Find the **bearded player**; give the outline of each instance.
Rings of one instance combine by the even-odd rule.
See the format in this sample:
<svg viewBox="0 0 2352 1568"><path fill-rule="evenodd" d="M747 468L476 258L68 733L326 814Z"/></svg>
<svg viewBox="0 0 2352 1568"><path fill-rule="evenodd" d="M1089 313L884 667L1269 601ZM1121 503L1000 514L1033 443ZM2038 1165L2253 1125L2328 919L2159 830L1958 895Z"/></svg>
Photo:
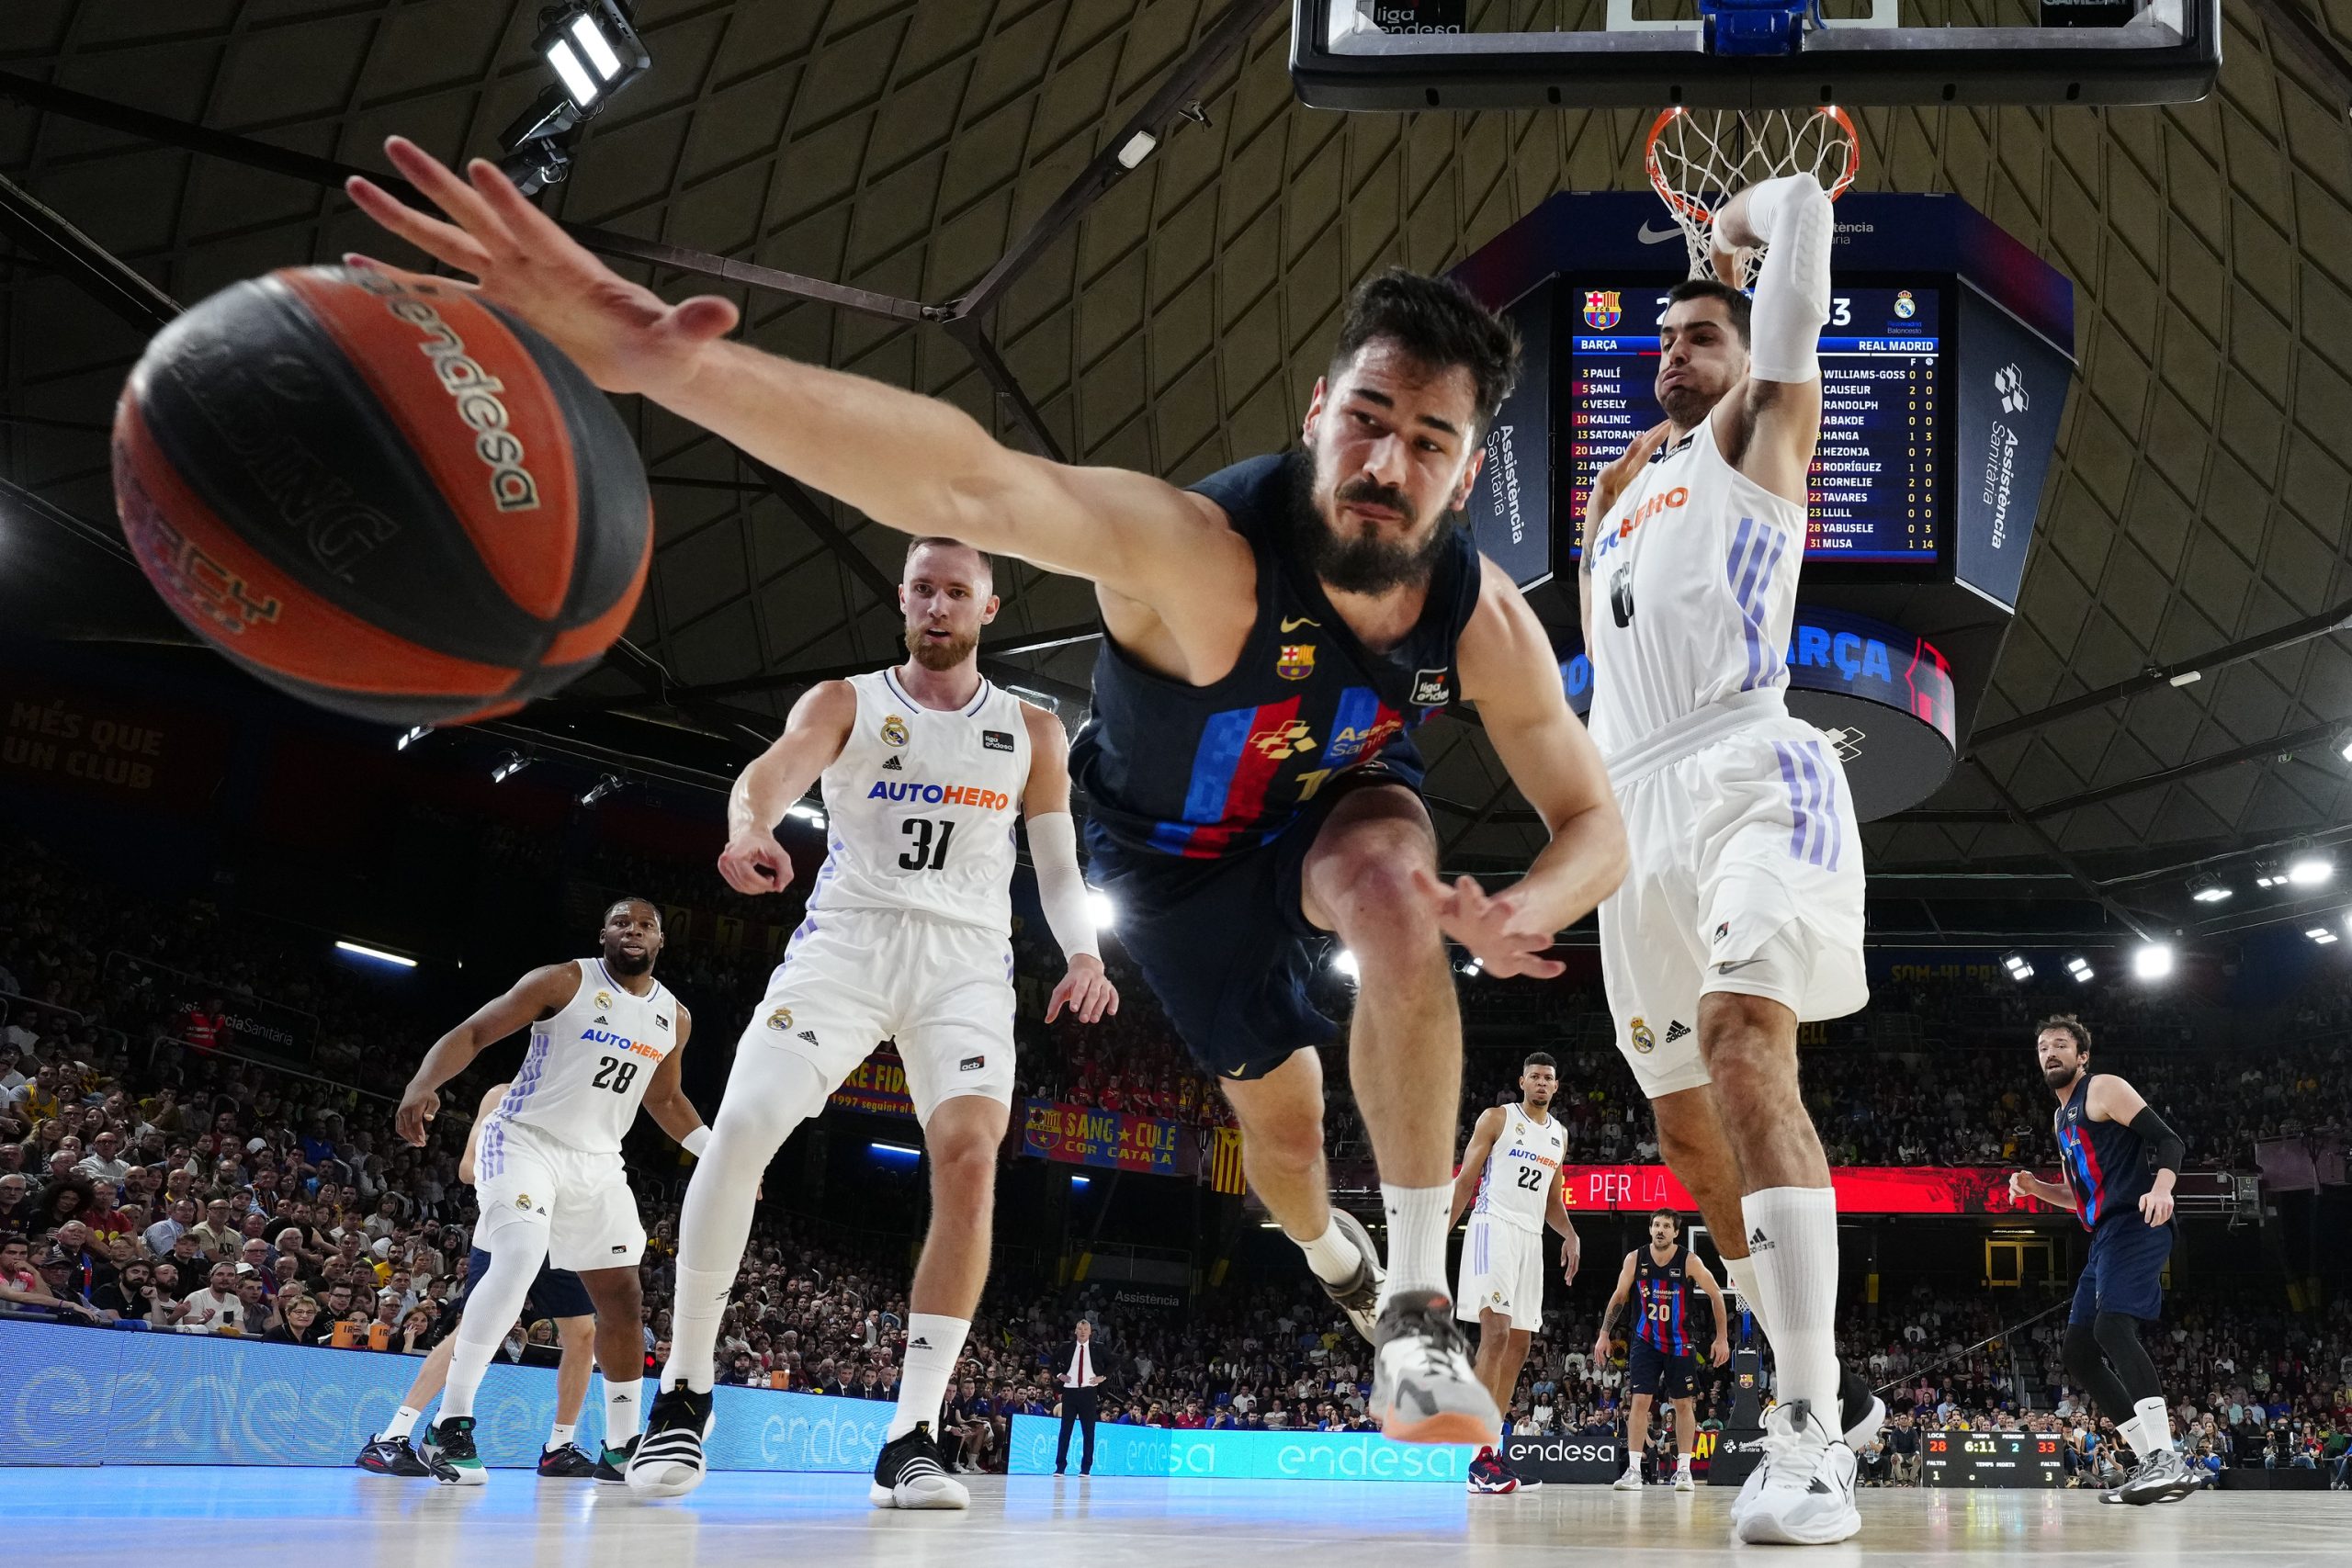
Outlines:
<svg viewBox="0 0 2352 1568"><path fill-rule="evenodd" d="M782 1143L884 1039L896 1039L931 1164L932 1217L910 1292L899 1398L868 1492L876 1507L964 1509L969 1492L947 1473L933 1436L988 1272L996 1156L1008 1128L1014 1065L1011 886L1016 861L1014 821L1025 815L1040 900L1069 967L1046 1006L1048 1023L1068 1005L1088 1023L1116 1009L1077 858L1065 736L1057 718L983 678L976 656L980 631L999 609L989 557L952 539L920 538L909 547L899 588L907 660L896 667L815 685L796 703L780 739L737 779L720 872L738 892L764 895L790 886L793 864L772 833L787 810L821 779L829 846L800 925L738 1046L711 1143L692 1178L682 1213L672 1354L627 1481L640 1495L676 1496L701 1483L720 1321L748 1238L761 1175Z"/></svg>
<svg viewBox="0 0 2352 1568"><path fill-rule="evenodd" d="M1481 558L1458 519L1479 474L1485 435L1516 375L1519 347L1509 326L1451 283L1396 270L1365 282L1350 299L1326 373L1305 398L1296 447L1249 458L1182 490L1148 473L1055 463L1008 448L955 406L725 340L739 317L730 302L707 296L673 307L599 263L481 160L463 179L397 138L390 159L454 223L412 210L363 179L348 188L369 216L455 267L548 335L605 389L639 392L887 526L917 536L940 532L1093 582L1105 632L1093 675L1094 711L1071 756L1089 797L1091 870L1121 907L1121 939L1195 1059L1218 1080L1241 1125L1247 1179L1326 1289L1374 1343L1373 1404L1388 1436L1404 1440L1487 1442L1500 1419L1453 1321L1444 1262L1463 1047L1447 938L1498 976L1561 974L1545 949L1618 883L1625 857L1619 815L1591 742L1569 711L1547 633L1508 574ZM1522 877L1493 897L1467 876L1442 884L1414 728L1459 701L1476 704L1487 739L1551 837ZM1347 1059L1382 1183L1390 1251L1385 1270L1364 1228L1331 1209L1319 1046L1338 1034L1309 989L1334 939L1361 969Z"/></svg>
<svg viewBox="0 0 2352 1568"><path fill-rule="evenodd" d="M1546 1052L1526 1056L1520 1077L1521 1101L1487 1108L1474 1125L1456 1177L1449 1228L1469 1208L1455 1301L1456 1316L1480 1326L1475 1371L1500 1410L1508 1411L1534 1333L1542 1327L1544 1273L1542 1241L1546 1226L1562 1236L1559 1258L1565 1283L1574 1283L1581 1244L1560 1197L1561 1172L1567 1144L1566 1128L1549 1111L1558 1088L1557 1062ZM1511 1470L1502 1443L1482 1447L1467 1467L1466 1488L1476 1494L1506 1494L1535 1485Z"/></svg>
<svg viewBox="0 0 2352 1568"><path fill-rule="evenodd" d="M1668 416L1598 476L1588 503L1579 598L1596 687L1589 719L1627 825L1633 863L1600 916L1603 975L1622 1052L1653 1104L1664 1158L1703 1210L1735 1285L1755 1312L1775 1352L1779 1401L1769 1419L1764 1457L1733 1509L1742 1540L1824 1545L1857 1532L1854 1445L1871 1436L1884 1407L1840 1373L1832 1332L1838 1262L1836 1202L1822 1146L1798 1091L1797 1024L1848 1014L1868 999L1862 958L1864 878L1854 811L1837 756L1819 731L1787 713L1785 662L1807 525L1808 473L1822 420L1818 334L1830 311L1831 200L1808 175L1759 182L1724 203L1713 227L1719 278L1737 277L1738 250L1769 244L1752 301L1726 281L1692 279L1673 288L1662 322L1656 393Z"/></svg>

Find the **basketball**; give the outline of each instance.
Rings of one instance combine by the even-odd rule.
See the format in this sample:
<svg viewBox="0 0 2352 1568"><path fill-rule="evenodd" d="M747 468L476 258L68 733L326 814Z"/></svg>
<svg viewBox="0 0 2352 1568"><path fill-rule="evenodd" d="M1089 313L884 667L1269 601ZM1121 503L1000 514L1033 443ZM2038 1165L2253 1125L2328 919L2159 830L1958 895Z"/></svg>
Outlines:
<svg viewBox="0 0 2352 1568"><path fill-rule="evenodd" d="M236 663L280 690L352 717L399 725L449 725L508 714L586 671L627 626L644 584L652 546L648 484L632 438L604 394L547 339L460 285L365 269L306 266L239 283L209 298L156 335L127 381L113 421L112 468L119 512L141 568L180 618Z"/></svg>

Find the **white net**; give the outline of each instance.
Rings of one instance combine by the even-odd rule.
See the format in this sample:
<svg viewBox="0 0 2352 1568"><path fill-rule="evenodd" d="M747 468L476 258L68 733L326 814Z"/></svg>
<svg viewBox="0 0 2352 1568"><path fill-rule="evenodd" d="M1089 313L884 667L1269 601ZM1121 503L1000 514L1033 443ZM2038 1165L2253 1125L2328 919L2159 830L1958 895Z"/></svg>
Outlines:
<svg viewBox="0 0 2352 1568"><path fill-rule="evenodd" d="M1852 122L1842 109L1829 106L1805 110L1720 110L1675 107L1662 112L1649 132L1645 160L1651 182L1684 232L1691 277L1713 276L1712 226L1715 209L1733 194L1760 181L1802 172L1815 176L1835 200L1850 186L1860 167L1860 142ZM1740 287L1752 288L1765 252L1761 247L1737 252Z"/></svg>

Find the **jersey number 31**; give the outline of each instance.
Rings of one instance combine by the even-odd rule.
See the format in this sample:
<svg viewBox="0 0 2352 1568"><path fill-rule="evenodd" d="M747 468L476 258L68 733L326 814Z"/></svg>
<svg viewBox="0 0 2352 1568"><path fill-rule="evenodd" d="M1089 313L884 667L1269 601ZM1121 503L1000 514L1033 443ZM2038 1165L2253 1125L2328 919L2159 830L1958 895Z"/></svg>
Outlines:
<svg viewBox="0 0 2352 1568"><path fill-rule="evenodd" d="M952 819L931 819L909 818L902 820L902 831L913 839L913 845L898 858L898 865L906 870L944 869L956 821Z"/></svg>

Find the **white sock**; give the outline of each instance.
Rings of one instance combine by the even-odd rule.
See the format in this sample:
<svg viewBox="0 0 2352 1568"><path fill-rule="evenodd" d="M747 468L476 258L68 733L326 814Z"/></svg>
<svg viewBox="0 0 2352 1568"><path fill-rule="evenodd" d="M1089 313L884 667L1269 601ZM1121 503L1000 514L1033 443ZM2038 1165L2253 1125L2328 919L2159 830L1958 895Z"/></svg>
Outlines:
<svg viewBox="0 0 2352 1568"><path fill-rule="evenodd" d="M393 1420L381 1435L383 1438L404 1439L411 1436L423 1413L419 1408L402 1405L397 1409Z"/></svg>
<svg viewBox="0 0 2352 1568"><path fill-rule="evenodd" d="M1382 1183L1382 1192L1388 1227L1388 1269L1381 1299L1383 1307L1402 1292L1451 1296L1444 1279L1445 1239L1453 1190L1452 1182L1417 1189Z"/></svg>
<svg viewBox="0 0 2352 1568"><path fill-rule="evenodd" d="M1692 1456L1687 1452L1678 1456L1678 1470L1687 1472L1690 1469L1692 1461Z"/></svg>
<svg viewBox="0 0 2352 1568"><path fill-rule="evenodd" d="M1337 1224L1336 1217L1330 1217L1321 1235L1310 1240L1295 1240L1304 1252L1308 1265L1318 1280L1328 1284L1344 1283L1355 1275L1361 1260L1361 1253L1351 1238Z"/></svg>
<svg viewBox="0 0 2352 1568"><path fill-rule="evenodd" d="M641 1431L641 1378L622 1382L607 1378L605 1382L605 1446L615 1449L622 1448Z"/></svg>
<svg viewBox="0 0 2352 1568"><path fill-rule="evenodd" d="M931 1423L936 1430L944 1400L970 1326L969 1320L910 1311L907 1323L907 1347L900 1370L901 1390L894 1415L886 1432L886 1442L909 1434L918 1423Z"/></svg>
<svg viewBox="0 0 2352 1568"><path fill-rule="evenodd" d="M571 1444L577 1431L577 1423L557 1423L552 1426L543 1451L554 1451Z"/></svg>
<svg viewBox="0 0 2352 1568"><path fill-rule="evenodd" d="M2134 1428L2127 1436L2135 1453L2144 1459L2156 1450L2171 1445L2170 1413L2165 1401L2158 1394L2136 1402L2130 1425Z"/></svg>
<svg viewBox="0 0 2352 1568"><path fill-rule="evenodd" d="M676 1269L673 1316L673 1349L660 1379L662 1387L671 1387L683 1378L694 1392L709 1393L716 1382L716 1344L736 1271L734 1268L707 1270L686 1268L683 1263ZM711 1168L707 1163L696 1173Z"/></svg>
<svg viewBox="0 0 2352 1568"><path fill-rule="evenodd" d="M1833 1188L1780 1187L1745 1194L1741 1202L1750 1232L1751 1261L1765 1321L1770 1323L1781 1399L1809 1401L1814 1414L1834 1438L1842 1428L1839 1403L1841 1378L1834 1339L1835 1298L1838 1280L1837 1210Z"/></svg>
<svg viewBox="0 0 2352 1568"><path fill-rule="evenodd" d="M520 1314L530 1287L547 1256L548 1234L546 1227L511 1223L502 1228L489 1248L492 1261L480 1281L469 1281L466 1309L458 1327L437 1422L473 1415L473 1402L488 1367Z"/></svg>
<svg viewBox="0 0 2352 1568"><path fill-rule="evenodd" d="M1762 1310L1752 1256L1744 1256L1736 1258L1727 1258L1723 1259L1726 1273L1736 1292L1754 1319L1756 1328L1770 1344L1772 1337Z"/></svg>

